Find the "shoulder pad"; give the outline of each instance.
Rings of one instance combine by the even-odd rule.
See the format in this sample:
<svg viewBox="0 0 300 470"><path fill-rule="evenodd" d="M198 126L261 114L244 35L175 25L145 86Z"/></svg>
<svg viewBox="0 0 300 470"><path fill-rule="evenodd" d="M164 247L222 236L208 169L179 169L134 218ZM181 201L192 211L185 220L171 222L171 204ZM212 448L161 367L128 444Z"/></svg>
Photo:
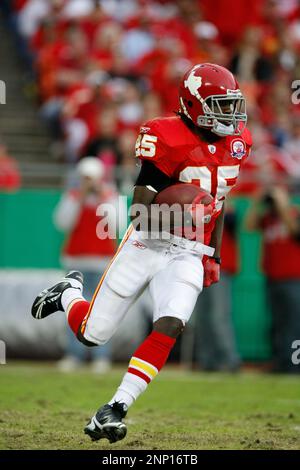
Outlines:
<svg viewBox="0 0 300 470"><path fill-rule="evenodd" d="M241 135L241 136L244 140L248 146L252 146L253 142L251 133L249 129L247 128L245 128L242 134Z"/></svg>

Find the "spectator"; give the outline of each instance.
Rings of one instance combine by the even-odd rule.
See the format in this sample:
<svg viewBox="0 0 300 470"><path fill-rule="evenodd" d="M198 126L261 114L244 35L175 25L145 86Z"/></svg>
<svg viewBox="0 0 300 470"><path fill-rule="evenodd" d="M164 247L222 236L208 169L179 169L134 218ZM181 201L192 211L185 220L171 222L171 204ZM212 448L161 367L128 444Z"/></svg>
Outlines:
<svg viewBox="0 0 300 470"><path fill-rule="evenodd" d="M245 30L242 40L239 45L237 50L232 59L231 68L234 74L236 74L240 82L251 82L255 80L260 81L270 81L272 77L273 73L270 61L266 56L262 54L261 47L261 41L262 31L258 28L250 27Z"/></svg>
<svg viewBox="0 0 300 470"><path fill-rule="evenodd" d="M109 133L110 136L115 135L116 117L116 111L114 111L113 106L105 106L106 100L106 88L107 74L104 73L100 72L93 72L87 75L86 81L79 85L69 92L69 95L65 102L63 109L59 111L59 118L63 123L66 139L66 155L70 161L77 161L79 157L84 151L85 146L88 145L91 140L95 139L99 131L104 136ZM97 156L97 153L94 153L95 149L88 149L86 154Z"/></svg>
<svg viewBox="0 0 300 470"><path fill-rule="evenodd" d="M0 191L15 191L19 189L21 185L21 179L17 164L13 158L9 156L6 146L0 141Z"/></svg>
<svg viewBox="0 0 300 470"><path fill-rule="evenodd" d="M41 21L45 19L49 15L51 11L51 4L46 0L29 0L19 12L18 21L20 32L26 37L31 37L36 31Z"/></svg>
<svg viewBox="0 0 300 470"><path fill-rule="evenodd" d="M134 63L138 61L143 55L152 51L155 44L155 40L152 33L151 29L152 21L144 11L138 19L137 17L137 22L136 26L126 31L122 43L122 49L123 53L126 58L130 63Z"/></svg>
<svg viewBox="0 0 300 470"><path fill-rule="evenodd" d="M127 82L124 88L124 92L119 106L118 117L121 123L125 126L134 126L138 128L141 121L144 119L140 93L138 88L134 83Z"/></svg>
<svg viewBox="0 0 300 470"><path fill-rule="evenodd" d="M132 196L132 189L137 177L138 173L138 169L136 160L133 156L133 150L135 146L136 140L136 132L130 129L126 129L120 134L118 142L119 166L117 169L116 178L119 190L122 194Z"/></svg>
<svg viewBox="0 0 300 470"><path fill-rule="evenodd" d="M300 178L300 116L293 118L292 125L291 135L290 139L285 142L284 148L288 153L290 157L290 174L297 178Z"/></svg>
<svg viewBox="0 0 300 470"><path fill-rule="evenodd" d="M205 371L229 371L234 372L238 370L240 366L240 358L236 348L235 337L232 322L232 284L233 276L238 272L238 251L236 239L237 224L236 215L233 208L231 206L226 213L224 223L224 230L221 254L221 258L222 262L221 267L221 278L219 282L204 290L198 299L195 310L196 318L196 360Z"/></svg>
<svg viewBox="0 0 300 470"><path fill-rule="evenodd" d="M149 120L153 119L158 116L161 116L163 113L161 99L159 95L153 92L148 92L150 93L145 94L143 98L143 119L145 123Z"/></svg>
<svg viewBox="0 0 300 470"><path fill-rule="evenodd" d="M96 229L99 219L96 214L96 210L100 203L108 203L112 205L111 218L115 217L114 211L117 201L117 193L103 183L104 166L97 158L87 157L78 164L77 170L80 181L79 188L68 191L63 195L55 211L54 218L56 226L67 234L67 239L64 245L62 255L62 264L65 270L79 269L84 273L86 294L90 299L99 281L99 271L103 273L116 248L116 241L109 238L101 239L97 237ZM83 361L86 350L72 335L68 335L68 343L65 357L58 364L61 370L66 371L74 370ZM92 368L95 372L104 373L109 369L111 361L110 346L101 347L92 350Z"/></svg>
<svg viewBox="0 0 300 470"><path fill-rule="evenodd" d="M113 56L115 52L120 46L122 38L122 27L118 24L112 21L108 21L102 25L96 30L92 46L93 57L97 64L100 69L105 70L110 70L112 66Z"/></svg>
<svg viewBox="0 0 300 470"><path fill-rule="evenodd" d="M290 203L287 191L281 187L272 187L267 191L257 193L246 219L246 226L248 230L260 230L263 238L262 259L262 265L266 278L266 287L272 318L271 342L272 348L273 371L285 373L300 373L300 366L294 365L291 360L293 341L300 338L300 210Z"/></svg>
<svg viewBox="0 0 300 470"><path fill-rule="evenodd" d="M118 150L117 141L118 125L117 108L113 105L109 105L102 109L97 117L97 123L98 127L96 136L88 144L85 153L99 158L104 164L106 168L106 177L110 180L113 176L113 170L118 160Z"/></svg>

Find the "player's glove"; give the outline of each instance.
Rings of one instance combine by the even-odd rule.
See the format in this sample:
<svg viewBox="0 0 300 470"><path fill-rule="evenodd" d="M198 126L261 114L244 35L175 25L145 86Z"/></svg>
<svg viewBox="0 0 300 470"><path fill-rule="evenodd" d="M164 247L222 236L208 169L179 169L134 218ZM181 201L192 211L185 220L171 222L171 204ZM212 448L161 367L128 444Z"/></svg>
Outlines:
<svg viewBox="0 0 300 470"><path fill-rule="evenodd" d="M204 272L204 281L203 285L204 287L208 287L212 285L213 284L218 282L220 278L220 258L206 257L205 258L203 262Z"/></svg>

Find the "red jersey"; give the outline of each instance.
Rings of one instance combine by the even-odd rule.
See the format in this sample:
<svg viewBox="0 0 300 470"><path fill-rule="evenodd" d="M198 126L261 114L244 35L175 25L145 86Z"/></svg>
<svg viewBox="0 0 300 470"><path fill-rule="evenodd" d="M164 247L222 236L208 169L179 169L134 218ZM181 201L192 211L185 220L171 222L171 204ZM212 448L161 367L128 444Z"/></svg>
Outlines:
<svg viewBox="0 0 300 470"><path fill-rule="evenodd" d="M97 235L97 225L99 222L99 217L96 210L99 204L111 201L114 194L108 191L101 195L101 199L97 198L91 203L86 203L82 205L76 224L70 232L63 249L63 253L65 256L76 257L80 256L107 257L111 257L115 253L116 245L114 239L108 238L100 239ZM79 197L79 193L75 190L70 192L69 196L77 200Z"/></svg>
<svg viewBox="0 0 300 470"><path fill-rule="evenodd" d="M140 129L140 133L136 145L136 156L142 160L148 160L154 163L158 168L175 182L184 182L199 185L213 196L216 200L216 213L207 227L204 242L208 244L214 227L216 218L220 215L223 203L226 196L236 183L241 167L249 155L252 142L250 133L246 128L241 136L231 136L223 137L210 144L191 131L179 116L174 117L157 118L147 122Z"/></svg>
<svg viewBox="0 0 300 470"><path fill-rule="evenodd" d="M275 280L292 279L300 279L300 242L295 240L289 233L283 222L280 221L278 217L271 214L266 214L261 221L261 226L263 234L263 259L262 264L264 273L271 279ZM295 207L292 210L294 217L299 217L299 212Z"/></svg>

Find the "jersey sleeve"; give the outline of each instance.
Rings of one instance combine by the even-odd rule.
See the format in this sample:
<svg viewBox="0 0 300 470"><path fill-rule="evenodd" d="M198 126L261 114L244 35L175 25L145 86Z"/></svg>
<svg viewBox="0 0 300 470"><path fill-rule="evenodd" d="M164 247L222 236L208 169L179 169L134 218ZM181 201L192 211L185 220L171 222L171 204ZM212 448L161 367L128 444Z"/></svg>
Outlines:
<svg viewBox="0 0 300 470"><path fill-rule="evenodd" d="M136 181L135 186L145 186L149 189L156 191L154 192L159 192L172 184L172 179L163 172L154 164L148 160L143 160L141 169Z"/></svg>
<svg viewBox="0 0 300 470"><path fill-rule="evenodd" d="M248 160L251 153L252 145L253 144L252 137L251 133L248 128L245 128L245 129L242 134L242 137L246 145L246 153L245 158L243 158L241 163L241 167L243 167Z"/></svg>
<svg viewBox="0 0 300 470"><path fill-rule="evenodd" d="M172 177L173 169L170 160L170 152L163 136L163 132L160 128L156 120L146 122L140 129L140 132L137 139L135 149L135 156L142 161L148 161L155 165L159 170L169 177Z"/></svg>

